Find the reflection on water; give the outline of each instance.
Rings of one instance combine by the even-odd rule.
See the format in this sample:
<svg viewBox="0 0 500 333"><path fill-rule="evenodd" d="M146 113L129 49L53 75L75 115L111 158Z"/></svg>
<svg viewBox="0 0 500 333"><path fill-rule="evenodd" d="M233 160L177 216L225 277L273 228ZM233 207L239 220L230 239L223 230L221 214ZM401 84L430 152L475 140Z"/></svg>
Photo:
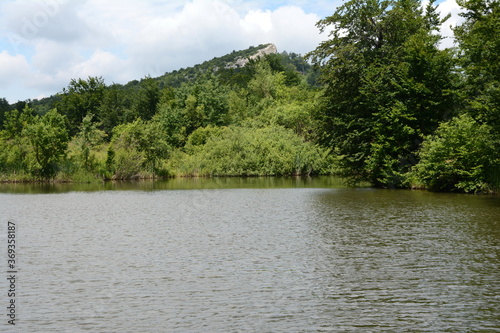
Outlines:
<svg viewBox="0 0 500 333"><path fill-rule="evenodd" d="M208 189L231 188L295 188L299 187L320 188L339 188L346 187L345 181L340 178L325 176L318 176L316 177L219 177L205 178L201 177L197 178L175 178L164 180L114 181L110 181L91 183L0 183L0 193L40 194L47 193L62 193L74 191L89 191L132 190L148 191L159 190L186 189Z"/></svg>
<svg viewBox="0 0 500 333"><path fill-rule="evenodd" d="M15 219L19 225L20 254L19 323L22 332L274 332L393 331L415 332L498 331L500 327L500 198L429 193L420 191L389 191L366 189L286 187L276 188L254 184L253 188L198 187L192 190L105 191L31 195L0 194L0 212L2 220Z"/></svg>
<svg viewBox="0 0 500 333"><path fill-rule="evenodd" d="M316 218L313 238L316 245L315 251L324 253L318 264L323 272L318 291L322 296L336 300L337 308L332 315L354 319L350 314L355 313L359 315L356 326L391 328L395 330L404 326L410 331L486 331L500 328L500 314L494 309L499 306L500 252L500 203L498 198L399 191L360 190L323 193L315 204L315 212L321 215ZM326 272L330 272L331 279L324 279Z"/></svg>

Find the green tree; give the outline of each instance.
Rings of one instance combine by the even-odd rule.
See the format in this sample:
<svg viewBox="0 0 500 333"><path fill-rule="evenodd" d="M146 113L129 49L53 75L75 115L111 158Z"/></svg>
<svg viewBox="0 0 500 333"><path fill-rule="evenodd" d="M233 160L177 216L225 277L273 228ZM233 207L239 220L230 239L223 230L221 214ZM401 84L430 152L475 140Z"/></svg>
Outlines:
<svg viewBox="0 0 500 333"><path fill-rule="evenodd" d="M117 126L114 130L114 134L113 143L116 149L111 150L115 153L111 153L112 157L109 157L109 150L108 157L115 159L118 157L118 165L116 168L122 177L127 178L139 172L143 168L152 173L153 177L160 171L158 167L160 160L167 158L170 150L160 123L156 121L145 121L139 118L133 122Z"/></svg>
<svg viewBox="0 0 500 333"><path fill-rule="evenodd" d="M454 30L455 35L459 45L461 64L465 72L466 78L465 97L467 104L467 110L476 120L491 125L496 133L500 136L500 8L500 2L496 0L458 0L457 2L464 10L460 15L465 18L465 22Z"/></svg>
<svg viewBox="0 0 500 333"><path fill-rule="evenodd" d="M106 166L107 170L115 174L110 176L114 179L127 179L135 177L141 172L144 161L144 154L138 151L134 136L130 134L138 124L139 120L134 121L136 122L121 124L117 126L113 129L113 134L110 147L109 147L107 155Z"/></svg>
<svg viewBox="0 0 500 333"><path fill-rule="evenodd" d="M159 123L161 128L162 132L165 133L165 138L170 146L177 148L181 147L185 144L187 137L186 133L187 131L186 127L187 123L183 113L183 109L182 109L176 105L171 105L168 103L162 103L159 108L158 114L154 116L154 121Z"/></svg>
<svg viewBox="0 0 500 333"><path fill-rule="evenodd" d="M56 107L62 114L66 116L69 122L70 135L76 134L83 119L88 113L98 114L106 86L102 77L88 77L88 80L78 79L72 79L68 87L63 89L62 97L60 101L56 103Z"/></svg>
<svg viewBox="0 0 500 333"><path fill-rule="evenodd" d="M58 113L56 109L53 109L42 117L36 117L32 124L28 125L25 129L25 133L31 144L33 151L35 163L32 167L32 171L34 175L46 179L55 176L58 169L58 164L65 156L69 141L68 132L66 128L66 117Z"/></svg>
<svg viewBox="0 0 500 333"><path fill-rule="evenodd" d="M35 113L33 109L27 106L20 112L16 108L5 113L4 129L0 131L0 170L17 175L26 173L29 164L27 156L29 152L29 141L25 134L25 129L33 123L35 119Z"/></svg>
<svg viewBox="0 0 500 333"><path fill-rule="evenodd" d="M97 120L101 123L100 128L103 129L111 138L112 129L116 126L126 121L126 117L132 107L132 98L125 88L118 84L114 84L105 89L102 100L97 113Z"/></svg>
<svg viewBox="0 0 500 333"><path fill-rule="evenodd" d="M21 111L15 109L5 112L4 128L4 133L9 139L13 139L17 137L21 137L24 128L31 124L35 118L35 111L31 107L27 106Z"/></svg>
<svg viewBox="0 0 500 333"><path fill-rule="evenodd" d="M280 97L280 92L282 92L284 88L285 84L285 77L283 73L279 72L277 73L272 71L270 65L263 61L260 61L256 66L256 72L253 78L248 84L248 89L250 93L254 96L256 100L269 99L275 99Z"/></svg>
<svg viewBox="0 0 500 333"><path fill-rule="evenodd" d="M492 172L498 169L500 160L494 153L500 142L491 135L491 127L486 124L480 124L467 114L463 114L448 122L442 123L434 135L430 136L424 143L420 154L421 160L413 169L414 182L432 190L445 191L480 192L488 190L492 183Z"/></svg>
<svg viewBox="0 0 500 333"><path fill-rule="evenodd" d="M10 105L6 99L4 98L0 98L0 129L2 129L5 118L5 113L9 111L10 109Z"/></svg>
<svg viewBox="0 0 500 333"><path fill-rule="evenodd" d="M377 0L350 0L340 6L334 14L318 22L318 26L322 32L331 27L330 39L322 43L308 56L317 66L321 66L322 79L324 83L323 106L315 116L317 123L320 142L330 147L338 155L343 174L355 181L368 181L377 187L404 187L405 175L417 161L415 154L424 136L433 132L441 120L453 110L455 102L453 92L456 82L453 72L454 64L450 50L439 50L438 45L441 38L437 33L440 22L432 1L424 12L418 0L381 1Z"/></svg>
<svg viewBox="0 0 500 333"><path fill-rule="evenodd" d="M80 130L75 139L75 142L78 148L81 160L83 165L86 169L90 171L93 167L93 162L92 149L103 142L103 140L106 135L104 131L98 129L99 123L92 122L93 114L89 113L84 117L80 126Z"/></svg>
<svg viewBox="0 0 500 333"><path fill-rule="evenodd" d="M169 109L175 113L181 113L175 117L181 118L178 126L180 131L184 132L186 137L195 130L200 127L210 125L222 126L228 124L229 120L228 91L228 87L222 84L215 78L210 76L206 76L191 84L183 84L180 88L176 90L176 102L174 106Z"/></svg>
<svg viewBox="0 0 500 333"><path fill-rule="evenodd" d="M148 76L140 81L140 87L135 99L135 103L134 108L136 116L140 117L141 119L148 120L152 118L156 114L158 105L161 95L158 83L156 80Z"/></svg>

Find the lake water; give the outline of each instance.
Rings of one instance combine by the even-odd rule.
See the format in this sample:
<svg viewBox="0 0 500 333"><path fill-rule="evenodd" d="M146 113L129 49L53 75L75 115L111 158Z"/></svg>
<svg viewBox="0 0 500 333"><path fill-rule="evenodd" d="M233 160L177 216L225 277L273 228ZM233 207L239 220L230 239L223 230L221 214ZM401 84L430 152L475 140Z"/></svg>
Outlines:
<svg viewBox="0 0 500 333"><path fill-rule="evenodd" d="M7 324L7 221L14 221L17 227L16 328L18 332L409 332L500 332L500 197L432 193L421 191L399 191L341 187L337 181L328 178L316 179L235 178L208 180L174 180L166 182L114 183L103 185L2 185L0 199L2 266L0 297L2 311L0 331L17 331Z"/></svg>

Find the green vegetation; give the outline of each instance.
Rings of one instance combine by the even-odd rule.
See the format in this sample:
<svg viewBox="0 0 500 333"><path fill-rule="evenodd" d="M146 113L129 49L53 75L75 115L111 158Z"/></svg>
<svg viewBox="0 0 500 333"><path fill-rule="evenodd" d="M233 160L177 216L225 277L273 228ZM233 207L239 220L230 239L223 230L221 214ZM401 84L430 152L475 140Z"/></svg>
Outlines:
<svg viewBox="0 0 500 333"><path fill-rule="evenodd" d="M490 125L479 123L467 114L462 114L447 122L441 124L434 135L430 136L424 143L420 153L420 161L412 170L417 181L421 181L424 187L437 190L476 192L487 191L492 182L488 177L494 172L500 161L499 156L495 154L500 146L500 141L494 141Z"/></svg>
<svg viewBox="0 0 500 333"><path fill-rule="evenodd" d="M250 126L211 127L199 128L190 135L184 151L172 158L172 162L183 175L206 176L226 176L285 175L308 175L328 172L329 162L327 151L318 147L310 142L306 142L291 130L276 125L262 127L258 126L254 127Z"/></svg>
<svg viewBox="0 0 500 333"><path fill-rule="evenodd" d="M464 7L465 23L455 29L458 45L458 50L442 50L438 47L440 41L439 26L443 23L432 0L424 9L418 0L379 1L375 0L350 0L338 8L336 12L318 23L320 30L332 28L331 39L321 44L307 56L321 69L324 88L322 104L315 112L319 142L328 147L337 155L341 173L353 182L367 181L375 186L393 188L423 185L434 190L475 192L486 191L498 186L494 170L498 170L500 108L498 102L500 82L500 22L498 1L482 0L462 0L458 3Z"/></svg>
<svg viewBox="0 0 500 333"><path fill-rule="evenodd" d="M460 0L465 23L455 28L457 48L441 49L439 27L442 23L433 0L424 8L419 0L349 0L338 8L334 14L318 22L319 30L332 32L327 39L305 57L292 53L270 54L254 59L249 58L269 45L260 45L154 78L107 86L99 76L72 80L62 93L43 100L19 102L13 106L0 98L0 179L14 181L50 180L61 181L83 181L180 176L238 176L340 174L353 183L366 183L385 188L426 188L438 191L485 192L496 191L500 188L500 22L498 0Z"/></svg>

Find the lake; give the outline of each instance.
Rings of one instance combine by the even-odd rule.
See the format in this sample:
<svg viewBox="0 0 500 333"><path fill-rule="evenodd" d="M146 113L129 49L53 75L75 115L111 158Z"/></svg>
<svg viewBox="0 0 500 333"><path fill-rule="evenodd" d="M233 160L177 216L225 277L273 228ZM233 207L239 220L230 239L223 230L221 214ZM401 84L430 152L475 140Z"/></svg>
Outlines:
<svg viewBox="0 0 500 333"><path fill-rule="evenodd" d="M0 331L14 331L7 321L7 222L16 223L16 329L20 332L428 332L500 332L500 197L343 187L339 181L331 178L222 178L218 179L177 179L161 182L38 185L14 184L0 186L0 206L2 261Z"/></svg>

